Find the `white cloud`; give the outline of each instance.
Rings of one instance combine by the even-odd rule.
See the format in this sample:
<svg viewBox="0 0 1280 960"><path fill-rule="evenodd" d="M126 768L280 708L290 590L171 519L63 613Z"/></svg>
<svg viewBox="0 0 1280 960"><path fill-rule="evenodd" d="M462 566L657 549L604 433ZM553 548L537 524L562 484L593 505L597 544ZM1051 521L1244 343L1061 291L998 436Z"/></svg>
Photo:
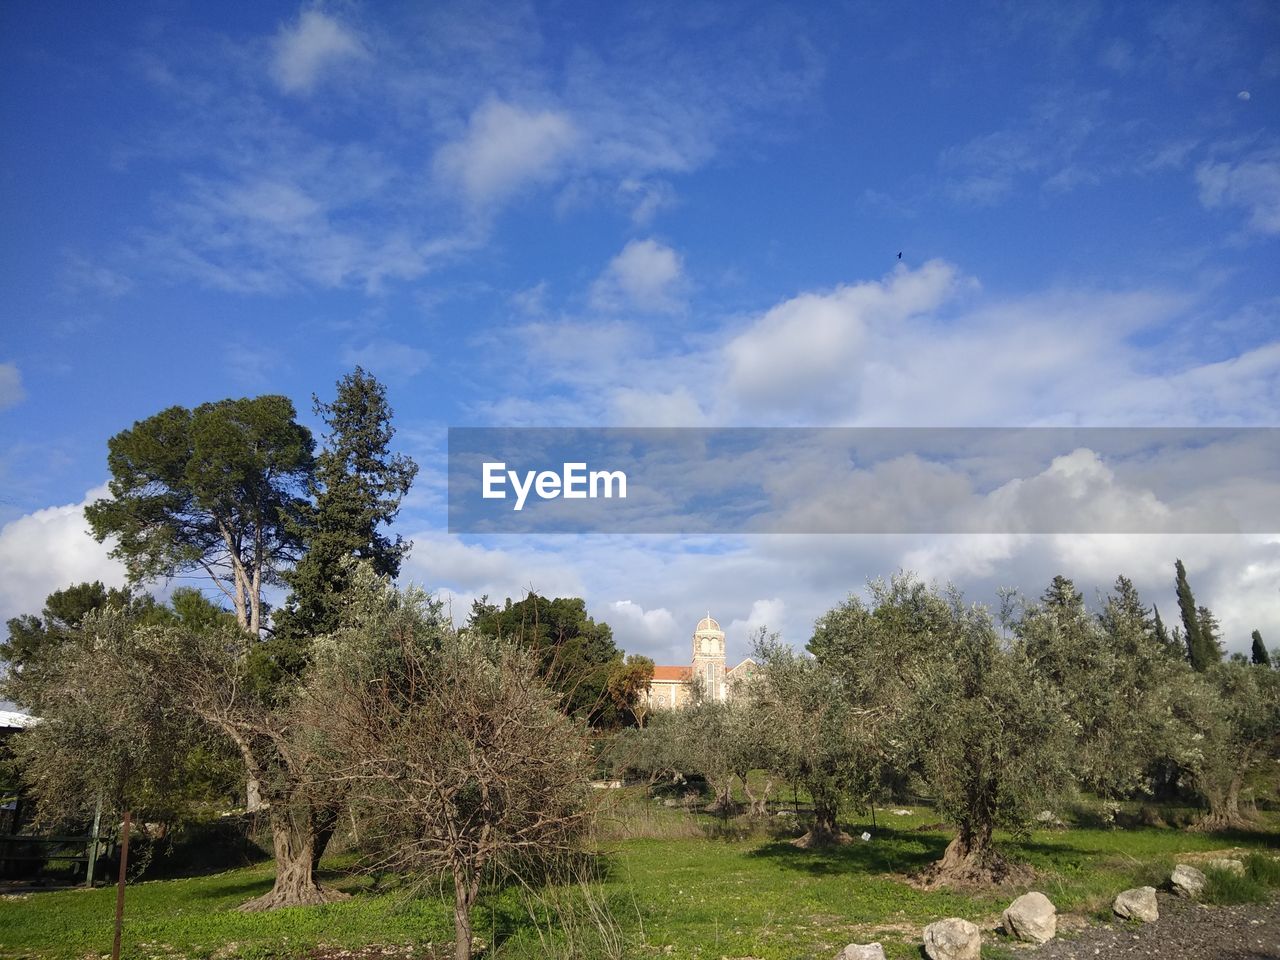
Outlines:
<svg viewBox="0 0 1280 960"><path fill-rule="evenodd" d="M631 207L630 215L633 223L638 226L647 226L659 212L674 207L677 202L676 191L669 181L658 179L648 179L626 178L618 186L619 199Z"/></svg>
<svg viewBox="0 0 1280 960"><path fill-rule="evenodd" d="M1267 234L1280 234L1280 148L1256 151L1236 161L1207 161L1197 166L1196 177L1200 190L1200 200L1208 208L1230 207L1243 208L1249 215L1248 226L1254 231Z"/></svg>
<svg viewBox="0 0 1280 960"><path fill-rule="evenodd" d="M14 520L0 528L0 622L24 613L38 613L49 593L75 583L99 580L109 586L122 586L126 580L122 564L108 557L109 546L98 543L89 533L83 510L87 504L107 494L106 487L88 491L82 503L45 508Z"/></svg>
<svg viewBox="0 0 1280 960"><path fill-rule="evenodd" d="M367 52L357 35L349 28L334 18L316 9L302 11L296 23L282 25L276 37L271 71L276 81L283 90L290 93L309 93L314 89L325 70L341 62L366 56Z"/></svg>
<svg viewBox="0 0 1280 960"><path fill-rule="evenodd" d="M1071 576L1092 606L1122 572L1134 580L1147 603L1156 603L1170 627L1178 620L1173 585L1173 558L1184 559L1197 600L1212 608L1221 621L1229 650L1248 650L1250 630L1260 629L1269 642L1280 636L1280 538L1254 535L1161 534L878 536L779 535L723 538L624 537L475 538L474 542L435 532L409 533L416 545L401 578L426 584L450 600L455 620L465 620L472 599L487 594L492 601L521 596L531 588L546 596L584 596L590 614L611 624L621 647L665 663L687 663L693 626L708 610L725 626L731 663L750 653L750 635L761 625L779 633L784 641L801 647L811 638L814 619L852 593L862 595L869 579L907 569L929 580L956 582L970 600L998 608L1000 587L1010 587L1037 598L1055 574Z"/></svg>
<svg viewBox="0 0 1280 960"><path fill-rule="evenodd" d="M604 605L603 609L597 613L597 617L609 623L616 643L626 651L665 651L678 646L678 639L682 632L681 626L669 610L664 607L647 609L630 600L620 600Z"/></svg>
<svg viewBox="0 0 1280 960"><path fill-rule="evenodd" d="M484 408L496 422L597 425L646 426L750 425L951 426L1265 425L1267 411L1280 407L1280 342L1266 342L1226 359L1202 362L1203 350L1183 344L1177 330L1204 327L1200 313L1213 307L1201 295L1157 289L1110 290L1061 288L1015 297L983 296L979 284L951 264L935 260L918 269L902 268L877 281L856 281L831 290L800 293L763 311L685 336L656 336L652 323L619 318L602 327L573 318L527 326L542 360L533 379L517 368L502 372L512 396ZM1247 311L1251 331L1276 324L1279 302L1261 301ZM1159 331L1167 339L1157 358L1143 339ZM574 391L545 391L547 378Z"/></svg>
<svg viewBox="0 0 1280 960"><path fill-rule="evenodd" d="M786 603L779 597L768 599L760 599L752 602L749 613L744 619L734 619L726 629L726 633L732 633L736 636L751 637L762 629L775 633L779 626L787 622Z"/></svg>
<svg viewBox="0 0 1280 960"><path fill-rule="evenodd" d="M527 110L497 99L488 99L472 113L466 133L460 138L441 147L435 156L435 172L446 184L460 189L471 205L484 206L503 200L526 186L555 179L577 137L577 131L566 113L550 110Z"/></svg>
<svg viewBox="0 0 1280 960"><path fill-rule="evenodd" d="M610 263L593 285L590 296L592 306L597 309L611 311L630 309L646 312L666 313L678 311L683 305L684 272L682 258L673 248L651 238L630 241Z"/></svg>
<svg viewBox="0 0 1280 960"><path fill-rule="evenodd" d="M852 411L863 388L862 373L870 336L880 330L892 338L894 327L919 314L936 309L964 284L956 269L943 261L931 261L916 271L900 268L882 280L842 286L830 292L803 294L775 306L728 342L724 350L728 389L747 412L789 413L802 416L831 415Z"/></svg>
<svg viewBox="0 0 1280 960"><path fill-rule="evenodd" d="M0 363L0 411L10 408L22 402L27 397L22 381L21 373L16 363L12 362Z"/></svg>

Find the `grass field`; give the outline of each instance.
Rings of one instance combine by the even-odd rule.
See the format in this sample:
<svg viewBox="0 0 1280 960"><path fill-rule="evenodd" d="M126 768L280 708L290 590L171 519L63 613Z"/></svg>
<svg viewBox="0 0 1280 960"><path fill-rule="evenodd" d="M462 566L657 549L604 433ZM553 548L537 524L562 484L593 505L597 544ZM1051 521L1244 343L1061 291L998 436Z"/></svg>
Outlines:
<svg viewBox="0 0 1280 960"><path fill-rule="evenodd" d="M906 882L907 875L939 855L947 839L926 808L898 818L882 812L873 839L826 851L802 851L788 844L785 828L746 835L739 828L628 796L612 817L612 839L602 840L598 883L551 891L536 902L512 889L490 893L477 911L476 932L490 947L488 957L513 959L575 955L695 958L827 959L848 942L881 939L892 957L917 957L920 927L943 916L963 916L990 930L1017 889L978 895L917 890ZM125 955L131 958L211 957L292 958L319 951L326 956L369 945L400 948L366 955L437 955L452 936L449 906L438 896L372 888L370 880L330 870L326 881L356 895L345 903L260 914L238 914L235 905L270 888L271 870L268 864L208 876L137 883L128 890ZM1158 878L1180 857L1198 859L1215 850L1275 847L1280 835L1263 830L1226 836L1197 834L1168 828L1118 829L1077 827L1042 831L1005 848L1040 872L1035 887L1048 895L1068 918L1063 927L1103 914L1116 891ZM0 956L55 958L99 957L110 949L114 890L40 892L0 900ZM611 923L598 924L601 907L608 907ZM1004 951L997 945L983 954L997 958Z"/></svg>

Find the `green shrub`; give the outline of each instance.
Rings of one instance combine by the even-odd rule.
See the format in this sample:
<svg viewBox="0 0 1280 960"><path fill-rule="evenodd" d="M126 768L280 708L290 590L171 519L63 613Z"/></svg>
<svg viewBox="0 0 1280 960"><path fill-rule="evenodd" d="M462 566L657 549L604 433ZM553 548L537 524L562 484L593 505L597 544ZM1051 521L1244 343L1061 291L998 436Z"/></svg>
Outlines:
<svg viewBox="0 0 1280 960"><path fill-rule="evenodd" d="M1258 851L1253 851L1245 858L1246 876L1265 886L1272 887L1280 887L1280 858L1268 855Z"/></svg>
<svg viewBox="0 0 1280 960"><path fill-rule="evenodd" d="M1210 868L1205 870L1207 880L1202 896L1205 902L1219 905L1264 902L1269 899L1269 891L1267 885L1246 872L1242 875L1230 870L1222 870Z"/></svg>

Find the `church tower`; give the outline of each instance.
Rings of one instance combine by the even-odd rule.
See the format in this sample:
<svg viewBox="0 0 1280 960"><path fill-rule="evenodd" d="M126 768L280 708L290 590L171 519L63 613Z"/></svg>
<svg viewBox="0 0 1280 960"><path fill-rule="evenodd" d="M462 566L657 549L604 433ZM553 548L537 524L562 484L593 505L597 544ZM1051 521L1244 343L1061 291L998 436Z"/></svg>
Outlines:
<svg viewBox="0 0 1280 960"><path fill-rule="evenodd" d="M693 636L692 665L692 676L701 680L707 699L714 701L722 701L726 699L727 693L725 678L725 635L717 622L708 615L698 623Z"/></svg>

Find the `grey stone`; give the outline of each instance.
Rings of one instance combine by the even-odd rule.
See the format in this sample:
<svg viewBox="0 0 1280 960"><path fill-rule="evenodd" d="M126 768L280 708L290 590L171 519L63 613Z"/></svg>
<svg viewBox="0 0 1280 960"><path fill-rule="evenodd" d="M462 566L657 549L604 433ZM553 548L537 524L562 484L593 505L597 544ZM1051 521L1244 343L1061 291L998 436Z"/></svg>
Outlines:
<svg viewBox="0 0 1280 960"><path fill-rule="evenodd" d="M1007 933L1020 940L1035 943L1044 943L1056 936L1056 908L1046 896L1039 892L1034 891L1023 895L1014 900L1002 914L1002 922Z"/></svg>
<svg viewBox="0 0 1280 960"><path fill-rule="evenodd" d="M930 960L980 960L981 946L981 932L975 924L961 918L948 918L928 925L924 930L924 949Z"/></svg>
<svg viewBox="0 0 1280 960"><path fill-rule="evenodd" d="M1176 894L1196 900L1202 892L1207 880L1205 874L1195 867L1183 864L1177 864L1171 875L1170 882Z"/></svg>
<svg viewBox="0 0 1280 960"><path fill-rule="evenodd" d="M1113 912L1121 918L1138 920L1142 922L1153 922L1158 919L1159 914L1155 888L1147 886L1125 890L1116 897L1113 906Z"/></svg>
<svg viewBox="0 0 1280 960"><path fill-rule="evenodd" d="M867 945L849 944L835 956L835 960L887 960L882 946L878 941Z"/></svg>

